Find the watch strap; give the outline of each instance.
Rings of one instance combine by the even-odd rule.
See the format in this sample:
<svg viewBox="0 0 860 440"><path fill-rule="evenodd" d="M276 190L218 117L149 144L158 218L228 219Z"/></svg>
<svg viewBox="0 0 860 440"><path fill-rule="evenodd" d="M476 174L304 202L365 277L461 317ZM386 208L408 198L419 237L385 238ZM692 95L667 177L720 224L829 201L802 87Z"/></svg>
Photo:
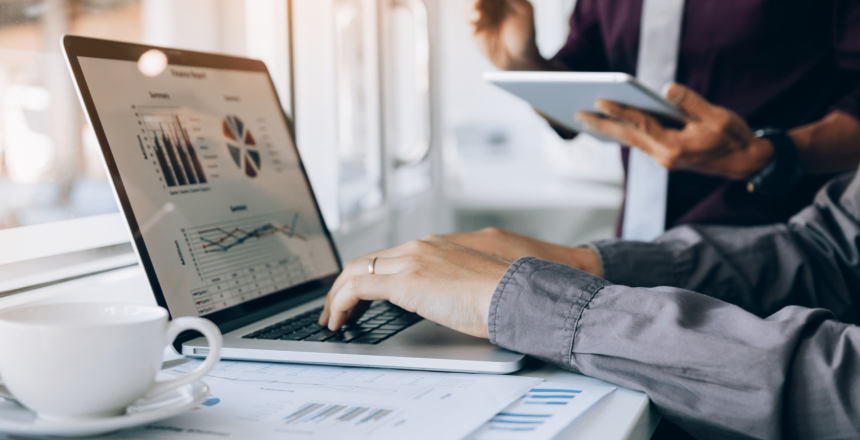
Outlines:
<svg viewBox="0 0 860 440"><path fill-rule="evenodd" d="M748 180L747 188L750 193L767 197L772 197L787 193L801 180L804 175L803 167L799 157L795 143L785 131L780 129L766 128L755 131L755 136L769 140L773 146L774 152L772 160L758 173Z"/></svg>

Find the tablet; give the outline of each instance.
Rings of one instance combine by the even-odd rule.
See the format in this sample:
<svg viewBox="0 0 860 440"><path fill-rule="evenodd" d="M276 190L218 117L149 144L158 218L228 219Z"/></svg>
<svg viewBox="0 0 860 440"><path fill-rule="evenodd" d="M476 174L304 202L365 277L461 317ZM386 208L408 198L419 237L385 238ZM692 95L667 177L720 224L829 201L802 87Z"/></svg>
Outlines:
<svg viewBox="0 0 860 440"><path fill-rule="evenodd" d="M626 73L555 72L486 72L483 79L525 100L546 117L559 125L574 131L585 131L575 120L576 113L580 111L596 112L594 106L598 98L611 101L648 112L665 126L676 128L683 127L688 119L684 111L645 86Z"/></svg>

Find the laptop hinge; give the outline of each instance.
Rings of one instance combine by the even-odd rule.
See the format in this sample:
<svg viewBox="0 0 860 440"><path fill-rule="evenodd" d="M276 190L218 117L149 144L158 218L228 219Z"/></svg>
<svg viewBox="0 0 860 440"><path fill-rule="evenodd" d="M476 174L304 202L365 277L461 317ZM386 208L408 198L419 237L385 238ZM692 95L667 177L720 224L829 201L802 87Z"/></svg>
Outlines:
<svg viewBox="0 0 860 440"><path fill-rule="evenodd" d="M283 312L306 303L317 299L326 295L330 286L325 286L318 289L307 292L277 303L260 310L253 312L232 320L218 324L219 329L223 335L232 331ZM193 331L187 331L180 334L175 340L173 344L178 353L182 353L182 344L191 340L202 336L199 332Z"/></svg>

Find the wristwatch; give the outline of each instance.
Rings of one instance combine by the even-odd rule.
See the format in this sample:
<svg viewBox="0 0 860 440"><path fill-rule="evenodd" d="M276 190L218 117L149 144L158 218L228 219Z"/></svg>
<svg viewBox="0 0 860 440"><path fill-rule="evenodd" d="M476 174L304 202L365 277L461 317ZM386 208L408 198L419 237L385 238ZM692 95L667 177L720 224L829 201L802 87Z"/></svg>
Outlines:
<svg viewBox="0 0 860 440"><path fill-rule="evenodd" d="M768 197L784 194L793 188L805 174L794 142L784 130L772 128L764 128L753 132L756 137L769 140L773 144L774 153L770 162L758 173L748 180L747 189L750 193Z"/></svg>

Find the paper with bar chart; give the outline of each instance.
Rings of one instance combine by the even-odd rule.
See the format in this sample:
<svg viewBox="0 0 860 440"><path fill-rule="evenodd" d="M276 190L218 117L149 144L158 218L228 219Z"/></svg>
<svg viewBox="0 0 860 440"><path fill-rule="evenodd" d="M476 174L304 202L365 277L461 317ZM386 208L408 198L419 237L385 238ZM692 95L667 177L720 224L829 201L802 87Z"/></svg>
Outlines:
<svg viewBox="0 0 860 440"><path fill-rule="evenodd" d="M236 362L220 362L204 380L211 388L211 404L178 417L105 438L174 439L213 437L260 440L289 438L403 440L456 440L464 438L509 404L540 383L542 379L512 376L444 373L301 365ZM170 369L170 373L183 374L198 366L199 360Z"/></svg>
<svg viewBox="0 0 860 440"><path fill-rule="evenodd" d="M337 272L337 259L329 243L296 150L268 78L264 73L168 65L162 74L149 78L139 71L135 62L87 58L79 59L131 211L145 245L137 249L151 262L173 316L201 316Z"/></svg>
<svg viewBox="0 0 860 440"><path fill-rule="evenodd" d="M565 383L543 382L507 408L495 416L467 440L550 440L554 438L587 410L614 390L614 387L589 386L572 387Z"/></svg>

